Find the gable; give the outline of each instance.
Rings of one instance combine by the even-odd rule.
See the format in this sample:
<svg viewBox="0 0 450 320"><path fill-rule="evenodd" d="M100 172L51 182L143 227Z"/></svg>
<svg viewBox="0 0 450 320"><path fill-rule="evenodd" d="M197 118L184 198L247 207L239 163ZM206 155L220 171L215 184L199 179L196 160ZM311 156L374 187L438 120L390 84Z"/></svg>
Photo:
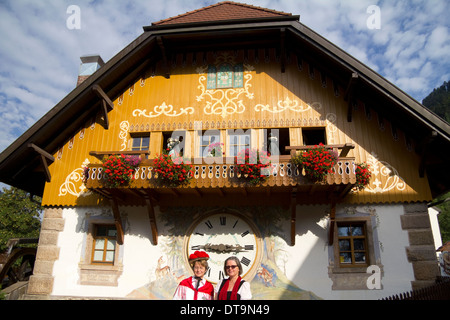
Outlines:
<svg viewBox="0 0 450 320"><path fill-rule="evenodd" d="M256 101L263 89L272 90L264 85L251 87L256 100L245 102L256 115L269 114L265 106L273 107L289 98L291 102L301 99L305 104L315 102L316 96L310 98L302 92L294 92L302 87L297 85L299 79L291 81L287 74L301 65L302 72L313 72L315 86L321 87L321 78L327 79L327 89L340 88L340 111L344 107L343 126L352 126L358 114L354 106L355 101L363 102L359 110L372 110L373 118L388 120L401 135L414 143L414 166L422 168L435 194L449 189L450 176L445 169L450 157L449 145L450 135L449 125L438 118L389 82L299 22L297 17L281 14L273 20L258 20L248 19L248 25L240 21L236 24L231 22L224 25L215 23L198 25L196 21L177 24L177 29L158 29L156 25L144 28L145 32L72 92L0 155L0 180L38 194L43 194L45 182L45 167L37 150L30 147L30 142L57 158L58 151L64 148L93 118L97 124L96 129L109 139L117 139L120 132L113 124L114 115L120 110L119 99L130 87L138 85L145 74L156 74L161 83L170 83L171 91L159 83L150 88L156 92L171 98L185 84L181 77L191 77L191 87L198 91L200 72L194 71L188 74L180 67L195 56L196 68L214 63L214 58L208 57L220 51L232 50L233 54L242 55L240 63L246 60L255 61L255 56L262 66L266 56L270 56L268 65L272 70L265 74L279 86L279 93L269 104L267 100ZM173 106L175 112L181 112L181 107L188 112L200 94L193 91L189 94L192 99L184 103L180 100L171 102L166 97L141 105L135 104L133 108L152 110L156 106ZM114 104L114 109L108 112L112 128L107 130L102 127L102 100L93 89L94 85L98 85ZM238 123L252 120L227 115L230 119L221 119L222 115L214 115L208 123ZM299 117L291 110L292 116L283 119L283 125L298 121ZM279 126L282 120L274 114L270 119ZM158 126L158 121L153 120L148 125ZM326 121L325 113L318 121ZM143 122L138 124L139 128L148 124ZM74 162L71 170L77 169ZM50 168L55 168L56 164L50 164ZM254 108L261 104L259 111ZM166 122L172 127L174 122L170 122ZM85 154L92 150L84 149ZM70 171L63 171L67 176Z"/></svg>
<svg viewBox="0 0 450 320"><path fill-rule="evenodd" d="M51 171L53 179L51 184L47 183L43 201L47 205L94 205L97 200L96 195L85 191L81 178L84 168L89 164L101 163L92 152L125 151L131 150L133 137L144 135L149 138L150 159L155 158L165 146L164 134L178 130L184 137L184 155L193 162L201 157L201 136L207 131L216 132L227 156L231 156L231 135L235 132L243 132L249 136L251 147L261 148L269 131L276 130L287 133L289 146L304 145L305 131L322 129L326 139L325 143L331 145L352 144L356 147L348 155L358 163L368 162L374 171L372 184L365 191L348 195L345 201L352 203L370 202L375 203L425 201L431 200L431 194L425 179L419 177L417 170L421 159L414 152L415 145L404 132L398 130L386 119L380 119L374 110L366 107L363 101L355 101L352 122L347 122L347 105L342 87L335 87L331 78L322 74L304 61L300 61L294 56L289 58L284 75L280 71L275 49L206 52L186 55L178 54L172 64L171 75L169 79L151 67L144 71L140 78L132 82L114 101L114 109L108 113L110 127L107 131L97 122L89 122L66 144L59 149ZM233 88L233 81L226 88L218 87L207 89L209 72L214 66L218 73L222 64L233 66L243 66L243 84ZM205 192L206 186L198 186L198 192Z"/></svg>

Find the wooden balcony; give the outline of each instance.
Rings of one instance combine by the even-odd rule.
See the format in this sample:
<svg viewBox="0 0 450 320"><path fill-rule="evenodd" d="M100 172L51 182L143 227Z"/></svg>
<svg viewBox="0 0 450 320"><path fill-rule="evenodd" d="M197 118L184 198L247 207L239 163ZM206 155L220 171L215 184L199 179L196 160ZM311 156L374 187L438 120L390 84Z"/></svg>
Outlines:
<svg viewBox="0 0 450 320"><path fill-rule="evenodd" d="M141 154L142 161L134 174L134 178L127 187L113 188L105 187L102 180L102 171L101 164L90 164L88 177L86 183L87 188L100 194L109 199L114 198L125 204L138 204L145 203L145 199L151 199L162 206L199 205L214 206L226 199L231 200L233 204L259 204L263 205L291 203L292 194L295 193L297 203L327 203L341 199L352 189L356 181L354 171L354 158L346 156L353 145L330 145L325 147L341 150L339 159L333 170L323 182L313 182L306 178L303 171L290 162L292 156L299 150L310 148L312 146L287 147L286 149L291 151L291 155L279 156L279 163L272 163L266 172L269 176L265 182L256 186L252 185L236 171L235 158L216 158L192 159L193 171L192 178L188 184L178 187L169 187L159 182L157 173L153 170L153 159L146 159L148 152L91 152L91 155L101 156L115 153L128 154Z"/></svg>

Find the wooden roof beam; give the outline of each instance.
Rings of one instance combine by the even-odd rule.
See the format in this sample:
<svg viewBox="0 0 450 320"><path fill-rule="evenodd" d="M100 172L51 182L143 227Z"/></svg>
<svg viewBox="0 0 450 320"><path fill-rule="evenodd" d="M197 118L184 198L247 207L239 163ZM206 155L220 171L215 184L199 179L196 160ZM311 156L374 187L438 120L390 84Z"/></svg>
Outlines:
<svg viewBox="0 0 450 320"><path fill-rule="evenodd" d="M97 96L101 99L100 110L100 111L104 118L104 127L107 131L109 129L109 125L108 112L112 110L113 110L114 106L113 102L110 99L99 85L96 84L92 86L91 90L96 93Z"/></svg>
<svg viewBox="0 0 450 320"><path fill-rule="evenodd" d="M54 162L55 158L50 154L46 151L40 148L34 144L29 142L28 147L33 149L33 150L39 154L41 162L44 168L44 172L46 179L47 182L51 182L51 175L48 166L49 165L47 161Z"/></svg>
<svg viewBox="0 0 450 320"><path fill-rule="evenodd" d="M163 72L162 72L165 78L169 79L170 77L170 72L168 60L167 56L167 52L166 47L161 36L157 36L156 39L157 39L157 43L161 51L161 53L163 61Z"/></svg>
<svg viewBox="0 0 450 320"><path fill-rule="evenodd" d="M285 73L286 59L286 40L285 42L286 36L286 28L281 28L280 31L280 57L281 73Z"/></svg>
<svg viewBox="0 0 450 320"><path fill-rule="evenodd" d="M427 158L429 151L429 145L437 138L438 134L436 131L432 131L429 136L425 137L421 143L420 147L420 155L419 174L419 178L423 178L425 174L425 169Z"/></svg>
<svg viewBox="0 0 450 320"><path fill-rule="evenodd" d="M347 116L347 120L348 122L352 122L353 104L354 99L355 91L359 77L358 73L354 72L353 72L351 77L348 83L344 96L344 100L348 102Z"/></svg>

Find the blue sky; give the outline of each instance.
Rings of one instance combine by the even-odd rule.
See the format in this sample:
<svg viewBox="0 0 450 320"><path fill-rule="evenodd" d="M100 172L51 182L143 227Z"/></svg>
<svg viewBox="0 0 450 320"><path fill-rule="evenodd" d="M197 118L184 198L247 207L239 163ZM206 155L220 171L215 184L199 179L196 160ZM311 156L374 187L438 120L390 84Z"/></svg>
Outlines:
<svg viewBox="0 0 450 320"><path fill-rule="evenodd" d="M53 107L75 87L80 61L79 57L89 54L99 54L106 62L143 32L142 27L153 22L213 4L220 1L180 0L135 0L131 1L105 0L90 1L86 0L1 0L0 5L0 118L2 122L0 128L0 153ZM450 79L450 41L449 26L450 0L408 0L404 1L342 0L243 0L245 3L300 15L300 21L373 69L420 102L434 89ZM66 12L71 4L80 7L80 29L69 29L66 23L72 12ZM368 20L373 19L373 11L367 10L373 4L379 8L379 29L368 28Z"/></svg>

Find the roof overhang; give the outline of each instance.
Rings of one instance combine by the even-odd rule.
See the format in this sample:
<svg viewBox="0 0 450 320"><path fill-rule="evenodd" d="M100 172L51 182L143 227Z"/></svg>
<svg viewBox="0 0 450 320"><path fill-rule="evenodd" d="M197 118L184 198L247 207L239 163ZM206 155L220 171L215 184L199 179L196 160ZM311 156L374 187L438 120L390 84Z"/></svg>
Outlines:
<svg viewBox="0 0 450 320"><path fill-rule="evenodd" d="M138 78L149 66L155 65L167 55L178 53L196 52L208 50L238 49L272 47L295 54L328 74L337 84L346 87L354 74L358 75L357 96L381 115L393 123L415 141L418 147L416 151L424 156L424 168L430 180L431 187L434 195L450 189L450 170L441 171L450 161L450 125L381 76L298 21L298 15L274 19L256 19L234 20L217 23L193 23L174 25L144 27L144 33L132 42L63 99L21 136L0 154L0 181L25 190L38 195L42 195L46 179L45 173L40 156L34 149L29 147L30 143L51 154L55 153L79 130L91 119L97 116L101 101L91 87L98 85L112 101L134 80Z"/></svg>

